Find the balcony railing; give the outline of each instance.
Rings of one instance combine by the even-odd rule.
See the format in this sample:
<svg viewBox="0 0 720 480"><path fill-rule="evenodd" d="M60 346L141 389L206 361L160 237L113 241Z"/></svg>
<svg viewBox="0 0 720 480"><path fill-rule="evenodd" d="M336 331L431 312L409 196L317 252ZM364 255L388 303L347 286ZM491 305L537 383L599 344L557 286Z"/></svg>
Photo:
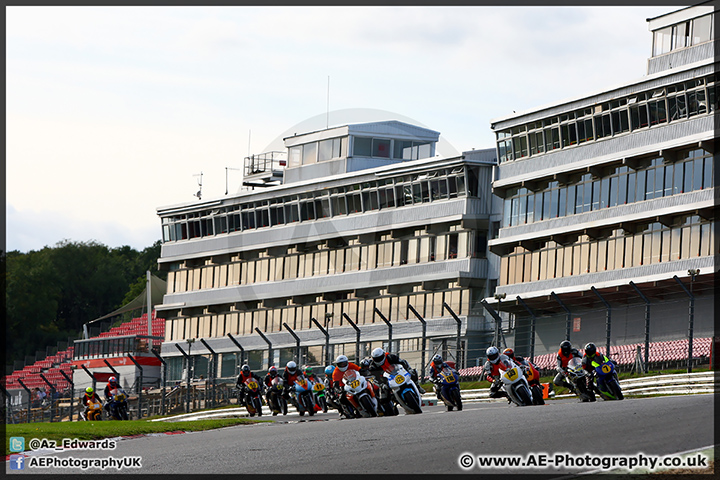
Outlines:
<svg viewBox="0 0 720 480"><path fill-rule="evenodd" d="M283 171L287 165L287 152L272 151L264 153L245 157L244 162L244 173L246 177L249 176L267 173L275 174Z"/></svg>

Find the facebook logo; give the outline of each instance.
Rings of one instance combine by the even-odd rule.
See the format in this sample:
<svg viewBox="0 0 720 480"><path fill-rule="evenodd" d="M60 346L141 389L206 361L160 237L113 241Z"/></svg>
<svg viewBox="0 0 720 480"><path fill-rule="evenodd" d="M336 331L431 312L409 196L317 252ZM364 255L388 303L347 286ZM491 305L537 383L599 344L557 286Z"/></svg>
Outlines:
<svg viewBox="0 0 720 480"><path fill-rule="evenodd" d="M23 455L11 455L10 458L10 462L9 460L11 470L23 470L24 468L25 456Z"/></svg>

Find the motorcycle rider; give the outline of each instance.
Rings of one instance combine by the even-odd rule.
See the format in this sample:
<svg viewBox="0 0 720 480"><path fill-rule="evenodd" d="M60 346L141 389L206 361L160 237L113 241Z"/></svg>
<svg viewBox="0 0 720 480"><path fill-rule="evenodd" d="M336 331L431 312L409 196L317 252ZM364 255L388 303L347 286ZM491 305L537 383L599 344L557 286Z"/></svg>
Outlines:
<svg viewBox="0 0 720 480"><path fill-rule="evenodd" d="M112 396L111 391L116 389L123 390L119 384L115 376L108 377L108 382L104 389L104 395L106 399L105 408L109 415L113 417L112 406Z"/></svg>
<svg viewBox="0 0 720 480"><path fill-rule="evenodd" d="M266 375L263 380L263 384L265 385L265 390L266 404L270 406L270 392L272 385L272 380L278 376L277 368L273 365L269 369Z"/></svg>
<svg viewBox="0 0 720 480"><path fill-rule="evenodd" d="M326 367L324 371L325 375L324 382L329 400L334 404L333 407L337 409L341 417L350 418L346 412L344 407L340 403L340 398L336 390L333 386L332 375L333 377L333 371L337 368L331 364Z"/></svg>
<svg viewBox="0 0 720 480"><path fill-rule="evenodd" d="M357 405L353 405L347 397L346 393L342 385L342 381L344 374L348 369L360 371L360 367L356 364L348 360L347 356L343 355L339 355L336 359L335 363L335 367L332 373L332 383L333 389L338 398L340 403L348 412L355 411L359 408Z"/></svg>
<svg viewBox="0 0 720 480"><path fill-rule="evenodd" d="M244 385L246 381L250 379L254 379L258 384L260 391L260 395L262 396L264 389L264 384L261 380L258 375L252 372L249 366L246 364L241 367L240 373L236 381L236 388L240 391L239 395L238 404L243 406L245 399L245 390Z"/></svg>
<svg viewBox="0 0 720 480"><path fill-rule="evenodd" d="M86 388L84 395L81 398L81 403L86 407L84 412L84 416L86 419L89 409L89 404L95 402L99 403L102 407L102 402L100 398L94 390L93 387L90 386Z"/></svg>
<svg viewBox="0 0 720 480"><path fill-rule="evenodd" d="M286 387L283 391L283 395L287 401L289 401L299 410L297 401L294 395L290 397L290 392L295 390L295 381L302 375L295 361L288 361L282 375Z"/></svg>
<svg viewBox="0 0 720 480"><path fill-rule="evenodd" d="M566 380L567 374L567 365L571 358L576 357L581 357L581 356L577 349L573 348L569 340L564 340L560 345L556 359L556 366L557 374L553 380L553 384L557 386L562 386L568 388L572 393L576 393L575 386Z"/></svg>
<svg viewBox="0 0 720 480"><path fill-rule="evenodd" d="M303 373L308 380L314 384L315 383L320 383L320 380L318 376L314 373L313 368L307 365L305 365L303 369Z"/></svg>
<svg viewBox="0 0 720 480"><path fill-rule="evenodd" d="M439 354L435 354L431 362L430 367L428 371L428 375L434 385L434 390L438 399L441 400L441 381L439 375L442 369L449 366L442 358Z"/></svg>
<svg viewBox="0 0 720 480"><path fill-rule="evenodd" d="M111 376L110 378L109 376L108 382L104 389L104 395L106 399L106 402L110 402L111 398L111 394L110 392L115 389L119 389L121 388L117 381L117 379L115 376Z"/></svg>
<svg viewBox="0 0 720 480"><path fill-rule="evenodd" d="M486 351L487 359L483 367L483 373L487 381L491 383L490 392L489 396L492 398L506 398L510 401L509 397L505 391L501 389L502 384L500 381L500 372L516 366L516 364L507 356L499 352L498 348L494 346L490 346Z"/></svg>
<svg viewBox="0 0 720 480"><path fill-rule="evenodd" d="M591 401L595 401L594 391L596 388L593 383L593 379L595 375L595 369L601 365L610 361L612 361L605 355L600 353L594 343L590 342L584 346L584 354L582 360L582 368L590 373L587 377L588 389L591 395ZM598 378L598 382L604 382L604 380ZM607 390L607 386L604 386L604 390Z"/></svg>
<svg viewBox="0 0 720 480"><path fill-rule="evenodd" d="M502 353L519 366L523 366L529 369L534 369L538 373L538 377L533 379L532 381L528 381L528 383L531 387L534 386L538 386L542 389L540 382L539 373L536 366L527 359L522 356L516 355L514 354L514 350L511 348L506 348Z"/></svg>
<svg viewBox="0 0 720 480"><path fill-rule="evenodd" d="M397 354L388 353L380 347L373 349L371 356L374 368L370 372L377 377L375 378L383 378L383 373L390 370L392 365L401 364L409 374L410 373L412 381L415 383L421 395L427 392L420 386L418 379L417 371L411 368L406 360L402 359Z"/></svg>

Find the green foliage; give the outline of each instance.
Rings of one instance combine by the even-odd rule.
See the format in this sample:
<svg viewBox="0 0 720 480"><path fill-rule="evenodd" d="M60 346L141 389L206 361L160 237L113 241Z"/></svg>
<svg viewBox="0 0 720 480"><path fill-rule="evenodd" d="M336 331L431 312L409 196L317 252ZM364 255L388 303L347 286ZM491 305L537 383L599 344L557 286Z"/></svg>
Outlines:
<svg viewBox="0 0 720 480"><path fill-rule="evenodd" d="M163 279L167 276L157 271L157 260L160 254L160 241L138 252L127 245L113 249L95 242L73 242L65 240L53 246L26 253L12 251L7 253L6 260L6 340L7 362L11 363L55 344L59 341L77 337L84 324L116 309L124 304L124 299L137 289L138 277L144 278L147 269Z"/></svg>

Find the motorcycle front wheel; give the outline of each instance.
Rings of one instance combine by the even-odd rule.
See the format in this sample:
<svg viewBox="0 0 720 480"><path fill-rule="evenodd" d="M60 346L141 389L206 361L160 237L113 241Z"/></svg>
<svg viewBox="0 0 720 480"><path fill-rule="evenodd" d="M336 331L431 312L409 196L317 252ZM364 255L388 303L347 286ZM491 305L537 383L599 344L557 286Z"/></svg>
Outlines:
<svg viewBox="0 0 720 480"><path fill-rule="evenodd" d="M454 404L458 411L462 411L462 401L460 392L459 388L457 389L453 389L451 392L451 396Z"/></svg>
<svg viewBox="0 0 720 480"><path fill-rule="evenodd" d="M417 398L413 390L407 389L403 394L403 398L405 403L414 413L418 414L422 413L422 411Z"/></svg>
<svg viewBox="0 0 720 480"><path fill-rule="evenodd" d="M619 384L615 378L612 378L611 380L606 383L608 383L608 387L610 391L617 400L623 400L624 398L621 388Z"/></svg>
<svg viewBox="0 0 720 480"><path fill-rule="evenodd" d="M515 393L519 400L522 406L527 406L532 404L531 395L529 391L525 385L521 385L515 389Z"/></svg>
<svg viewBox="0 0 720 480"><path fill-rule="evenodd" d="M370 397L367 395L363 395L365 396L360 397L359 402L363 409L372 417L377 417L377 412Z"/></svg>

